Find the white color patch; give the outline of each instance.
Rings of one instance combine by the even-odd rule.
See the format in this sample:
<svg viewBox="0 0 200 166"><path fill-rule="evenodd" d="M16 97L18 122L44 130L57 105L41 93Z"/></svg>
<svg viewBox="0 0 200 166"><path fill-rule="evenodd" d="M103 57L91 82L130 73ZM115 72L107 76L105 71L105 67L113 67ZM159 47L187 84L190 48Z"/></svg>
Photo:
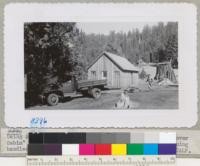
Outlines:
<svg viewBox="0 0 200 166"><path fill-rule="evenodd" d="M175 144L176 142L176 134L174 131L173 133L169 132L170 133L164 132L160 132L159 137L159 143L163 144L161 143L170 144Z"/></svg>
<svg viewBox="0 0 200 166"><path fill-rule="evenodd" d="M62 155L79 155L79 145L77 144L62 144Z"/></svg>
<svg viewBox="0 0 200 166"><path fill-rule="evenodd" d="M155 132L148 132L144 133L144 143L159 143L159 141L160 137L158 136L160 136L159 133Z"/></svg>
<svg viewBox="0 0 200 166"><path fill-rule="evenodd" d="M45 127L106 127L127 127L131 128L136 127L191 127L195 125L198 119L197 112L197 25L197 11L194 5L187 3L147 3L128 4L122 3L118 4L106 3L97 4L55 3L50 3L46 4L40 3L11 3L5 6L4 35L4 55L5 73L4 77L5 93L5 121L7 126L12 127L31 127L31 119L36 117L43 118L47 120ZM24 105L24 23L27 22L158 22L161 21L165 22L170 21L178 21L179 68L179 109L175 110L152 110L148 109L144 110L25 110Z"/></svg>

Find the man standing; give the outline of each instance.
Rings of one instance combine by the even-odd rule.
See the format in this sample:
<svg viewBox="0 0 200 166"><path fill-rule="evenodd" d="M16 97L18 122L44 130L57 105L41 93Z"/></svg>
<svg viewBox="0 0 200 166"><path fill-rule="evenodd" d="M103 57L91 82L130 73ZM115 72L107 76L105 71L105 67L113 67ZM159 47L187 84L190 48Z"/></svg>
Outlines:
<svg viewBox="0 0 200 166"><path fill-rule="evenodd" d="M152 90L152 83L153 81L150 77L150 73L147 77L146 83L147 81L149 90Z"/></svg>
<svg viewBox="0 0 200 166"><path fill-rule="evenodd" d="M129 109L130 107L130 99L128 95L128 91L126 90L124 90L121 94L121 95L120 99L116 105L117 108L122 109Z"/></svg>

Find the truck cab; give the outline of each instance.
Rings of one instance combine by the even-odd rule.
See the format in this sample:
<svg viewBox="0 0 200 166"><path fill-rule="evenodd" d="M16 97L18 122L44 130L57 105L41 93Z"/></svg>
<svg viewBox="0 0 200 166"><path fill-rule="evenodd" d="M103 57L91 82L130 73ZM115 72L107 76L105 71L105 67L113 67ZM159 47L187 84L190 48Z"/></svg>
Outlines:
<svg viewBox="0 0 200 166"><path fill-rule="evenodd" d="M61 84L56 83L47 85L47 87L43 90L42 95L43 97L46 101L48 105L52 106L57 105L60 100L61 99L65 97L73 97L76 95L81 94L85 96L90 96L94 98L95 99L97 99L101 97L101 92L107 84L107 80L86 80L76 81L78 80L74 77L72 77L70 81L69 79L68 81Z"/></svg>

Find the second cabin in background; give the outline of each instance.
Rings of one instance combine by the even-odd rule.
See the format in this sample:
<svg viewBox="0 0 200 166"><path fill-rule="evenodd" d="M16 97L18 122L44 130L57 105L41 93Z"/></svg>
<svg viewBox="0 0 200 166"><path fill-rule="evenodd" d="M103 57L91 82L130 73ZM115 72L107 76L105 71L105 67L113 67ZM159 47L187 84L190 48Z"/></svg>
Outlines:
<svg viewBox="0 0 200 166"><path fill-rule="evenodd" d="M137 86L138 80L138 74L139 70L138 67L135 66L124 57L111 53L107 52L103 52L100 56L98 56L95 60L88 68L88 79L94 80L101 79L107 79L107 84L109 88L125 88L135 86Z"/></svg>

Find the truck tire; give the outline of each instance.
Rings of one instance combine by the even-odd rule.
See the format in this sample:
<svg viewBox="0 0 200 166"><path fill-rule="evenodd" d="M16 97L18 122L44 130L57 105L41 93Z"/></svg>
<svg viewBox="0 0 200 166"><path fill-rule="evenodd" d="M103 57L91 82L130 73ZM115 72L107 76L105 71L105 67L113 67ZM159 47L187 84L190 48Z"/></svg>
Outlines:
<svg viewBox="0 0 200 166"><path fill-rule="evenodd" d="M49 94L47 97L47 101L48 105L53 106L57 105L59 101L59 96L57 94L53 93Z"/></svg>
<svg viewBox="0 0 200 166"><path fill-rule="evenodd" d="M94 99L99 99L101 96L101 90L97 88L95 88L91 90L91 94Z"/></svg>

